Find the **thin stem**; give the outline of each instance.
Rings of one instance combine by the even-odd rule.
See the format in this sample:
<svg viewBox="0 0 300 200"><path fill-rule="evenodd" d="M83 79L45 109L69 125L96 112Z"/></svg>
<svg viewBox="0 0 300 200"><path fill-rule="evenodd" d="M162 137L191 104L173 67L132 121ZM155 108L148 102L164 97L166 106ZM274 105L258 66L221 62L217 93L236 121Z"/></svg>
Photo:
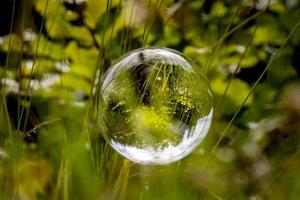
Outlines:
<svg viewBox="0 0 300 200"><path fill-rule="evenodd" d="M204 162L204 165L207 165L206 164L215 151L217 147L226 134L228 130L229 129L239 113L253 92L257 85L270 67L273 63L275 59L291 37L299 27L300 25L300 21L298 21L298 23L294 26L292 30L289 34L285 41L281 44L280 48L272 55L270 60L269 62L259 77L255 82L251 88L248 94L243 101L225 128L222 132L217 142L214 146L212 150L210 152L207 158Z"/></svg>
<svg viewBox="0 0 300 200"><path fill-rule="evenodd" d="M239 59L238 63L234 71L231 75L229 80L226 85L225 89L222 96L216 105L216 109L217 111L227 93L232 81L234 77L240 69L241 68L241 64L248 51L249 48L252 43L255 36L257 30L259 26L261 21L262 21L264 15L260 15L260 16L251 35L251 37L249 39L245 49L241 55ZM271 0L268 0L268 1L263 13L265 13L265 12L269 5L270 1Z"/></svg>
<svg viewBox="0 0 300 200"><path fill-rule="evenodd" d="M39 46L42 35L42 29L44 25L45 20L45 16L47 11L49 0L47 0L45 6L43 13L42 21L40 27L37 41L37 45L35 50L34 57L30 73L31 76L33 74L36 62L36 57L38 53ZM25 116L25 122L23 127L23 131L26 128L29 114L30 104L31 102L29 101L28 109L27 110ZM20 117L20 121L18 123L17 130L20 130L21 123L25 108L23 106L21 112ZM30 87L31 79L28 82L26 89L26 93L25 91L26 96L28 96Z"/></svg>

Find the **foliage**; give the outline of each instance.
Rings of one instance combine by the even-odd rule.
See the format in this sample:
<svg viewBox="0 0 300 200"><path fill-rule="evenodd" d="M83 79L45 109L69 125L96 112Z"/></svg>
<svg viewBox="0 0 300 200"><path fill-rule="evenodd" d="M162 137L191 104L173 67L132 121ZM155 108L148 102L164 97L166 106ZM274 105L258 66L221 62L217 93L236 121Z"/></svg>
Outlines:
<svg viewBox="0 0 300 200"><path fill-rule="evenodd" d="M300 140L300 84L299 77L300 27L300 2L296 0L254 1L178 0L41 0L0 0L0 76L1 80L0 123L0 199L298 199L300 188L299 154ZM99 129L101 101L99 91L103 75L110 65L126 52L144 46L169 47L182 52L196 62L207 75L213 91L215 112L212 128L203 143L190 155L181 161L165 166L142 166L131 162L118 155L104 140ZM151 118L154 113L150 112L142 118ZM144 119L151 124L153 119Z"/></svg>

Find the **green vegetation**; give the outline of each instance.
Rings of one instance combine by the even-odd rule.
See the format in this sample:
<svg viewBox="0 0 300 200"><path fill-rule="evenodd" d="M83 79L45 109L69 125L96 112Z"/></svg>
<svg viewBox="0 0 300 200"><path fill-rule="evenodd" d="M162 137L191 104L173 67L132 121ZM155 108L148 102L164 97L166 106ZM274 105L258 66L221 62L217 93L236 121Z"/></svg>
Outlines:
<svg viewBox="0 0 300 200"><path fill-rule="evenodd" d="M196 199L300 199L300 158L299 154L300 140L300 2L296 0L257 0L251 1L213 0L23 0L1 0L0 7L0 200L15 199ZM214 117L212 126L205 140L188 157L172 164L160 166L143 166L125 159L113 150L101 135L104 111L101 89L104 74L112 63L131 50L147 46L167 47L180 51L198 64L210 83L214 98ZM145 112L141 107L134 115L136 121L156 131L155 125L158 117L167 118L159 122L164 127L169 122L168 113L162 117L148 107ZM182 104L193 109L197 106L186 100L184 94L172 97ZM121 93L130 93L131 87L129 82L124 91L116 92L112 98L119 98ZM117 119L111 122L118 130L127 123ZM201 99L199 90L192 94L185 94L190 98ZM157 97L163 105L165 96L161 99L159 93L164 87L153 88L158 90ZM133 103L132 95L124 95L126 101ZM171 89L180 92L185 90L180 87ZM131 80L120 79L123 85ZM197 86L197 82L191 82L192 88ZM189 78L179 81L184 85Z"/></svg>

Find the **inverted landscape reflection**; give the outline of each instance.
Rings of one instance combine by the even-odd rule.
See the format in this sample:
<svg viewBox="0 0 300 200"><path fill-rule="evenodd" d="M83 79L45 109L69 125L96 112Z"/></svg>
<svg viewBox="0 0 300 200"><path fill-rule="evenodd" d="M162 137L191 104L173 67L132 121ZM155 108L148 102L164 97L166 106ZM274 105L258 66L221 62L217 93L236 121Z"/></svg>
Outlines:
<svg viewBox="0 0 300 200"><path fill-rule="evenodd" d="M194 148L198 146L203 140L207 134L209 130L211 124L213 113L213 108L208 115L198 120L196 126L194 126L190 129L186 129L183 134L181 142L177 146L169 142L167 147L155 148L151 146L140 148L136 146L132 145L126 145L119 143L114 140L110 141L112 146L121 154L127 158L135 162L142 164L166 164L177 161L183 158L192 152Z"/></svg>
<svg viewBox="0 0 300 200"><path fill-rule="evenodd" d="M196 64L177 51L165 48L141 48L128 53L116 62L107 72L104 77L101 89L102 98L100 104L101 118L100 129L102 134L115 150L128 159L141 164L167 164L181 159L189 154L203 140L207 133L211 124L213 112L212 94L207 80Z"/></svg>

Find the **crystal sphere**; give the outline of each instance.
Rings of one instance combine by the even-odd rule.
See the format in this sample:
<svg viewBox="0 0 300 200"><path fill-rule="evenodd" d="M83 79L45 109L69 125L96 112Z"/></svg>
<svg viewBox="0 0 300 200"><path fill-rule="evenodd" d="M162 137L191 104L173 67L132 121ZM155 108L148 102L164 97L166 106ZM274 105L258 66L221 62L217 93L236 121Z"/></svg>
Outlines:
<svg viewBox="0 0 300 200"><path fill-rule="evenodd" d="M181 159L189 154L205 137L210 127L213 113L212 95L208 81L197 65L180 53L174 50L166 48L142 48L130 52L125 55L114 64L106 73L102 81L100 107L100 130L105 138L115 150L124 156L128 159L141 164L167 164Z"/></svg>

